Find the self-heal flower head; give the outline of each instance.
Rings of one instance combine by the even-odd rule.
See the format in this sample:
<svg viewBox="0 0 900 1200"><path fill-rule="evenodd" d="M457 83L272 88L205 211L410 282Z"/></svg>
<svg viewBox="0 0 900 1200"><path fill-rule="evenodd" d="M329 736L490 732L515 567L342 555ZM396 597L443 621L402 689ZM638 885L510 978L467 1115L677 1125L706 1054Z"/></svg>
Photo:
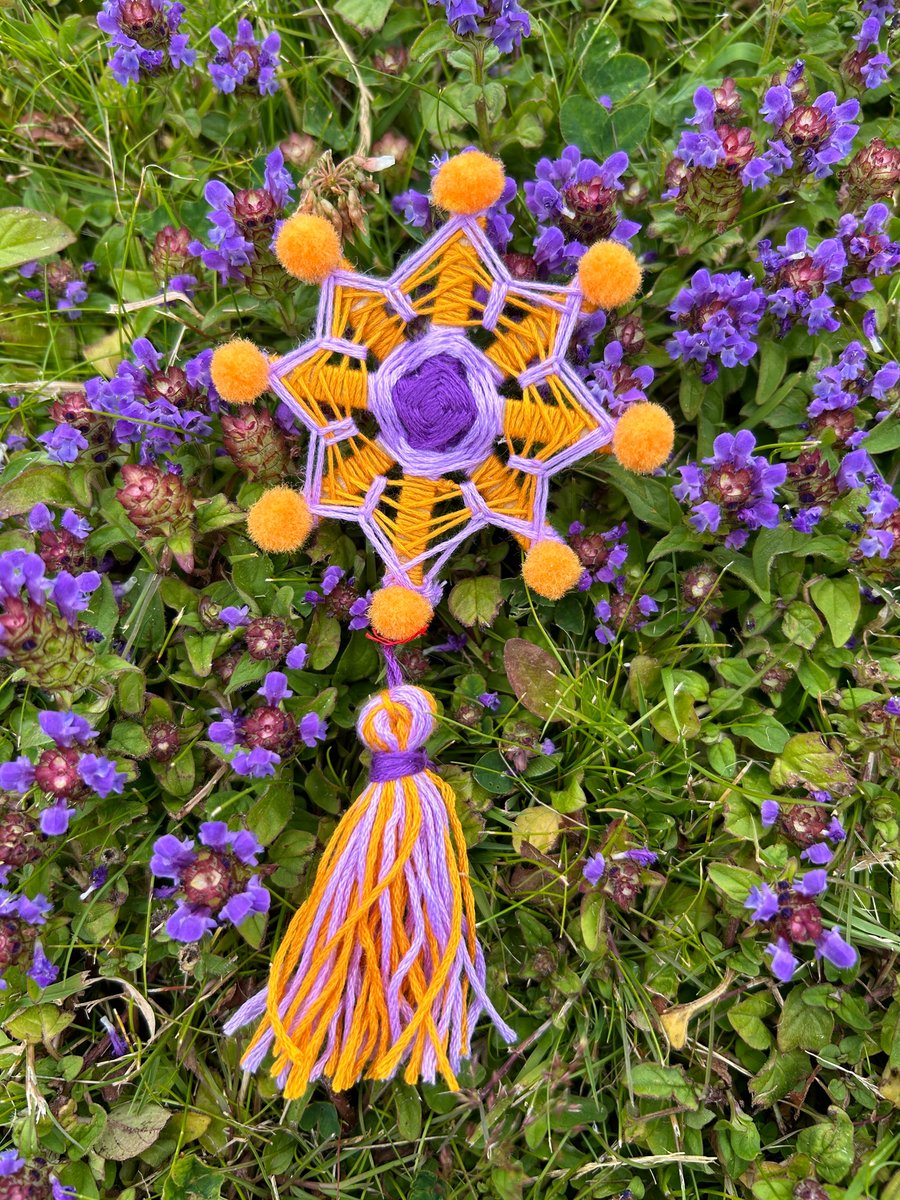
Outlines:
<svg viewBox="0 0 900 1200"><path fill-rule="evenodd" d="M787 478L786 464L770 464L764 455L754 455L756 440L752 432L744 430L737 434L723 433L718 435L713 444L713 455L702 459L702 466L696 463L680 468L681 482L673 487L673 493L678 501L691 504L690 522L700 533L724 534L724 544L730 548L738 548L744 544L752 531L762 528L776 528L780 518L779 509L773 498L776 490Z"/></svg>
<svg viewBox="0 0 900 1200"><path fill-rule="evenodd" d="M501 54L508 54L519 48L522 40L530 35L531 23L529 15L518 0L464 0L443 0L447 21L458 35L481 35L490 37ZM429 4L436 4L440 0L429 0Z"/></svg>
<svg viewBox="0 0 900 1200"><path fill-rule="evenodd" d="M268 912L270 896L253 872L263 848L251 832L243 828L232 830L224 821L209 821L201 824L198 837L199 846L190 838L181 841L171 834L164 835L155 842L151 870L154 874L173 881L172 886L160 890L159 895L178 897L175 909L166 922L166 932L175 940L185 942L196 941L218 926L228 923L239 925L250 915Z"/></svg>
<svg viewBox="0 0 900 1200"><path fill-rule="evenodd" d="M810 333L835 332L841 325L833 315L835 303L828 289L841 284L847 262L847 254L840 238L824 238L813 248L809 243L809 232L803 227L794 227L787 235L783 244L773 249L770 239L761 239L758 245L757 256L764 269L768 309L779 322L781 335L786 334L797 320L803 320Z"/></svg>
<svg viewBox="0 0 900 1200"><path fill-rule="evenodd" d="M97 15L97 24L108 37L107 47L112 53L108 65L115 79L123 86L159 74L167 65L174 69L193 65L197 53L188 45L188 36L178 32L183 19L184 5L173 0L105 0L102 11Z"/></svg>
<svg viewBox="0 0 900 1200"><path fill-rule="evenodd" d="M789 82L785 82L766 91L760 112L773 131L767 150L747 164L741 177L745 185L757 189L790 170L822 179L832 175L834 166L849 155L854 138L859 128L860 104L855 98L838 104L833 92L822 93L813 103L796 104Z"/></svg>
<svg viewBox="0 0 900 1200"><path fill-rule="evenodd" d="M892 276L900 265L900 244L891 240L886 228L892 213L886 204L880 202L870 206L861 218L851 213L845 214L838 223L837 232L846 256L845 287L851 296L856 297L871 291L874 286L872 280L881 276Z"/></svg>
<svg viewBox="0 0 900 1200"><path fill-rule="evenodd" d="M607 238L627 243L640 229L639 225L620 216L617 206L618 193L625 187L620 179L630 164L625 151L615 152L601 164L583 157L578 147L570 144L558 159L543 158L537 163L534 181L527 181L524 186L526 205L539 222L534 248L534 259L543 273L572 272L590 243Z"/></svg>
<svg viewBox="0 0 900 1200"><path fill-rule="evenodd" d="M248 92L256 90L262 96L274 94L279 85L275 75L279 66L280 36L274 30L260 41L255 37L251 21L241 17L237 24L237 34L233 41L218 25L211 28L208 35L216 53L207 66L213 83L218 91L228 94L241 90Z"/></svg>
<svg viewBox="0 0 900 1200"><path fill-rule="evenodd" d="M624 350L620 341L612 340L605 347L602 362L591 364L587 378L588 388L603 407L617 417L633 405L647 400L647 391L654 380L654 369L649 366L633 366L625 360Z"/></svg>
<svg viewBox="0 0 900 1200"><path fill-rule="evenodd" d="M679 292L669 310L678 328L666 346L671 359L697 362L703 367L702 378L708 383L718 375L718 364L727 367L748 364L757 351L756 334L766 310L765 295L752 278L739 272L711 273L702 267L694 273L688 285Z"/></svg>
<svg viewBox="0 0 900 1200"><path fill-rule="evenodd" d="M61 747L69 747L76 744L84 745L97 735L87 719L73 712L57 711L45 711L38 714L38 722L43 733Z"/></svg>
<svg viewBox="0 0 900 1200"><path fill-rule="evenodd" d="M78 765L78 773L83 782L102 799L106 799L111 793L122 794L128 777L127 773L119 771L116 762L89 752L81 756Z"/></svg>
<svg viewBox="0 0 900 1200"><path fill-rule="evenodd" d="M764 883L750 886L744 906L752 912L752 921L769 925L774 939L765 950L771 959L771 970L781 982L789 982L799 965L799 960L793 952L793 945L812 942L815 947L816 958L824 957L842 970L854 966L857 959L856 951L842 938L838 929L825 930L817 900L827 888L828 879L825 870L815 869L796 879L779 881L775 889Z"/></svg>
<svg viewBox="0 0 900 1200"><path fill-rule="evenodd" d="M234 191L221 180L210 180L204 188L204 197L210 206L207 216L209 222L208 235L211 245L208 249L198 240L191 241L188 248L191 253L199 257L206 268L218 272L222 284L242 280L252 275L260 259L265 262L270 253L278 221L285 213L293 191L293 181L284 164L283 152L278 147L266 157L263 186Z"/></svg>

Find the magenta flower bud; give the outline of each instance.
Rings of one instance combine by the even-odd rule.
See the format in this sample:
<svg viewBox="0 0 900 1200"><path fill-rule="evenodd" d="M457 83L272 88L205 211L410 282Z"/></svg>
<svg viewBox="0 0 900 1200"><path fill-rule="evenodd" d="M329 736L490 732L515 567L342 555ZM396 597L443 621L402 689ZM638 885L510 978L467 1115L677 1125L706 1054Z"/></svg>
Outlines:
<svg viewBox="0 0 900 1200"><path fill-rule="evenodd" d="M302 169L308 166L320 153L318 145L310 135L304 133L292 132L278 144L283 155L285 162L298 169Z"/></svg>
<svg viewBox="0 0 900 1200"><path fill-rule="evenodd" d="M781 136L796 148L815 148L823 142L829 133L829 119L816 105L799 105L790 113L781 128Z"/></svg>
<svg viewBox="0 0 900 1200"><path fill-rule="evenodd" d="M608 238L614 231L620 220L616 206L618 190L608 186L603 178L596 177L585 181L575 180L562 191L562 199L564 208L559 220L559 227L567 237L589 244L595 241Z"/></svg>
<svg viewBox="0 0 900 1200"><path fill-rule="evenodd" d="M699 608L707 602L714 593L718 591L721 572L714 563L704 562L685 571L682 577L681 589L682 597L686 607L692 610Z"/></svg>
<svg viewBox="0 0 900 1200"><path fill-rule="evenodd" d="M289 714L278 708L266 705L252 712L243 722L241 729L241 737L243 742L252 749L259 747L275 752L283 757L289 752L295 741L296 727L294 720Z"/></svg>
<svg viewBox="0 0 900 1200"><path fill-rule="evenodd" d="M192 238L191 231L184 226L176 228L172 225L166 225L155 237L153 248L149 256L154 275L160 284L174 275L188 271L198 261L189 248Z"/></svg>
<svg viewBox="0 0 900 1200"><path fill-rule="evenodd" d="M605 889L617 906L623 911L627 912L632 908L643 887L642 874L642 869L640 865L628 860L623 860L610 867L607 871Z"/></svg>
<svg viewBox="0 0 900 1200"><path fill-rule="evenodd" d="M618 341L622 348L623 353L626 357L639 355L644 349L646 342L645 330L639 314L635 312L626 315L616 314L610 318L607 328L610 341Z"/></svg>
<svg viewBox="0 0 900 1200"><path fill-rule="evenodd" d="M161 399L177 406L196 398L197 394L194 388L189 384L185 371L175 365L150 373L143 390L145 396L150 402Z"/></svg>
<svg viewBox="0 0 900 1200"><path fill-rule="evenodd" d="M725 77L720 86L712 89L713 96L715 103L715 115L718 120L730 122L742 115L742 101L733 77Z"/></svg>
<svg viewBox="0 0 900 1200"><path fill-rule="evenodd" d="M272 229L280 209L270 192L264 188L242 189L235 193L233 208L234 219L242 233L252 238L260 232L269 233Z"/></svg>
<svg viewBox="0 0 900 1200"><path fill-rule="evenodd" d="M756 150L752 129L748 127L734 128L728 125L717 126L717 132L720 138L725 157L722 161L722 166L732 172L739 172L754 156Z"/></svg>
<svg viewBox="0 0 900 1200"><path fill-rule="evenodd" d="M153 723L146 731L150 746L150 757L154 760L161 763L167 763L173 760L179 749L180 741L178 727L172 722L161 720Z"/></svg>
<svg viewBox="0 0 900 1200"><path fill-rule="evenodd" d="M39 787L48 794L58 798L69 797L84 790L77 768L82 753L75 747L53 747L43 751L36 765L35 772L35 780Z"/></svg>
<svg viewBox="0 0 900 1200"><path fill-rule="evenodd" d="M509 252L502 257L507 268L514 279L522 281L531 281L537 278L537 265L533 256L519 253Z"/></svg>
<svg viewBox="0 0 900 1200"><path fill-rule="evenodd" d="M207 847L200 847L193 862L184 868L181 884L187 902L191 905L208 908L215 911L227 900L233 889L233 880L230 866L226 859L215 850Z"/></svg>
<svg viewBox="0 0 900 1200"><path fill-rule="evenodd" d="M294 635L283 620L275 617L261 617L253 620L246 627L245 636L248 653L257 661L270 660L280 662L294 645Z"/></svg>
<svg viewBox="0 0 900 1200"><path fill-rule="evenodd" d="M406 47L401 44L386 47L373 53L372 64L377 71L394 76L402 74L409 62L409 53Z"/></svg>
<svg viewBox="0 0 900 1200"><path fill-rule="evenodd" d="M37 827L36 823L24 814L16 810L11 810L0 815L0 879L5 869L18 868L39 858L40 854L35 837Z"/></svg>
<svg viewBox="0 0 900 1200"><path fill-rule="evenodd" d="M395 168L403 166L412 152L412 144L403 134L395 130L389 130L374 143L372 149L372 156L376 158L387 157L393 158L395 162Z"/></svg>
<svg viewBox="0 0 900 1200"><path fill-rule="evenodd" d="M276 424L269 410L261 407L241 406L234 415L223 414L221 418L224 448L236 467L252 480L266 482L282 482L290 470L291 454L288 440L284 433Z"/></svg>
<svg viewBox="0 0 900 1200"><path fill-rule="evenodd" d="M874 138L854 155L842 174L843 182L848 192L849 205L850 209L860 209L874 201L892 199L900 183L900 148L887 145L883 138Z"/></svg>
<svg viewBox="0 0 900 1200"><path fill-rule="evenodd" d="M126 464L121 468L125 485L117 491L116 495L133 524L148 535L157 536L185 530L190 524L194 503L193 496L180 477L151 465Z"/></svg>

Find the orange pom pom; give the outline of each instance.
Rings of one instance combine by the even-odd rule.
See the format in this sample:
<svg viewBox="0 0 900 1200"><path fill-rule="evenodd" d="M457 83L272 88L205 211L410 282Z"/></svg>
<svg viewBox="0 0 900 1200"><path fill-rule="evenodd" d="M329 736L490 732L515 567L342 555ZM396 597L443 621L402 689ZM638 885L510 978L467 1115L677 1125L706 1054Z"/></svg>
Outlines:
<svg viewBox="0 0 900 1200"><path fill-rule="evenodd" d="M265 492L249 511L247 517L247 527L250 538L263 550L269 552L289 552L299 549L311 533L313 518L305 498L298 492L288 487L281 486L272 488Z"/></svg>
<svg viewBox="0 0 900 1200"><path fill-rule="evenodd" d="M432 184L432 199L437 206L454 214L470 215L482 212L498 201L503 191L505 183L505 175L502 163L479 151L468 151L450 158L438 169Z"/></svg>
<svg viewBox="0 0 900 1200"><path fill-rule="evenodd" d="M369 612L370 621L375 635L389 642L406 642L422 634L427 628L433 616L433 608L425 596L403 585L388 585L374 593Z"/></svg>
<svg viewBox="0 0 900 1200"><path fill-rule="evenodd" d="M249 403L255 400L267 389L269 382L269 363L262 351L247 339L237 338L215 349L210 366L212 382L223 399L230 403Z"/></svg>
<svg viewBox="0 0 900 1200"><path fill-rule="evenodd" d="M649 402L641 402L627 409L618 420L613 434L612 449L619 463L626 469L639 474L649 473L665 463L671 454L674 442L674 424L668 413L660 405Z"/></svg>
<svg viewBox="0 0 900 1200"><path fill-rule="evenodd" d="M522 574L529 588L547 599L558 600L577 584L583 572L582 566L575 552L564 543L548 539L533 543L524 560Z"/></svg>
<svg viewBox="0 0 900 1200"><path fill-rule="evenodd" d="M310 214L298 213L286 219L276 237L274 250L285 271L306 283L320 284L342 264L342 253L340 240L333 226L324 218Z"/></svg>
<svg viewBox="0 0 900 1200"><path fill-rule="evenodd" d="M600 241L591 246L581 258L578 270L578 279L583 294L588 303L607 310L620 306L633 298L640 288L642 275L641 269L634 255L626 246L614 241Z"/></svg>

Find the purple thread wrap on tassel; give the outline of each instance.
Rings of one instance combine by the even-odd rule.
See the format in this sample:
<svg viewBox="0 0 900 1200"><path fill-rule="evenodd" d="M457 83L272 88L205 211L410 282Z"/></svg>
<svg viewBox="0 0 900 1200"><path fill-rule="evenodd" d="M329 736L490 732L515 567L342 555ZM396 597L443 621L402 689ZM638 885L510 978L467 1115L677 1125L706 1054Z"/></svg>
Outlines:
<svg viewBox="0 0 900 1200"><path fill-rule="evenodd" d="M393 781L417 774L430 768L431 764L426 751L384 752L375 752L372 756L372 762L369 774L370 782L379 783Z"/></svg>

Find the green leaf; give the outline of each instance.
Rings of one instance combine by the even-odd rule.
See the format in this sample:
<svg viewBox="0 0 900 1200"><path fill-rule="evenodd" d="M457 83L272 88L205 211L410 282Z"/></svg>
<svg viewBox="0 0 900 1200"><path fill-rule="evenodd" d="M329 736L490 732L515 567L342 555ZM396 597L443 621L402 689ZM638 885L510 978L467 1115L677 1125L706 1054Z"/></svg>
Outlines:
<svg viewBox="0 0 900 1200"><path fill-rule="evenodd" d="M581 76L588 90L595 96L606 94L606 87L608 64L619 48L619 40L615 33L601 21L585 21L578 29L576 37L576 52L583 56L581 60ZM581 41L587 41L586 49L580 50Z"/></svg>
<svg viewBox="0 0 900 1200"><path fill-rule="evenodd" d="M793 601L787 607L782 622L782 630L785 636L790 642L799 645L808 650L812 649L822 632L824 627L813 609L802 601Z"/></svg>
<svg viewBox="0 0 900 1200"><path fill-rule="evenodd" d="M803 988L796 987L791 990L786 999L778 1023L778 1048L786 1052L794 1049L817 1050L830 1043L834 1025L834 1016L828 1009L807 1004Z"/></svg>
<svg viewBox="0 0 900 1200"><path fill-rule="evenodd" d="M164 1184L162 1192L162 1200L219 1200L226 1177L222 1171L215 1170L207 1166L192 1155L182 1156L175 1160L170 1173Z"/></svg>
<svg viewBox="0 0 900 1200"><path fill-rule="evenodd" d="M721 863L711 863L707 869L708 875L713 884L732 900L743 903L751 887L759 883L759 879L755 873L746 869Z"/></svg>
<svg viewBox="0 0 900 1200"><path fill-rule="evenodd" d="M397 1082L393 1089L397 1118L397 1131L403 1141L414 1142L419 1139L422 1129L422 1112L421 1099L417 1089L407 1084Z"/></svg>
<svg viewBox="0 0 900 1200"><path fill-rule="evenodd" d="M119 721L112 728L107 744L106 749L115 754L122 754L129 757L138 758L144 757L150 753L151 746L142 726L138 723L133 721Z"/></svg>
<svg viewBox="0 0 900 1200"><path fill-rule="evenodd" d="M771 1048L774 1039L764 1020L773 1013L776 1007L774 998L767 992L752 995L744 1000L735 1004L728 1010L727 1015L730 1024L741 1038L754 1049L764 1051Z"/></svg>
<svg viewBox="0 0 900 1200"><path fill-rule="evenodd" d="M783 343L770 338L762 346L759 357L759 369L755 401L759 405L764 404L776 390L784 377L788 360L788 355Z"/></svg>
<svg viewBox="0 0 900 1200"><path fill-rule="evenodd" d="M790 737L789 731L770 713L760 713L753 716L736 721L730 728L735 735L746 738L760 749L775 753L782 752Z"/></svg>
<svg viewBox="0 0 900 1200"><path fill-rule="evenodd" d="M755 576L760 588L764 591L769 591L769 578L773 560L776 556L784 554L796 555L801 552L805 554L808 550L808 536L798 532L787 525L780 525L775 528L760 530L754 541L752 555Z"/></svg>
<svg viewBox="0 0 900 1200"><path fill-rule="evenodd" d="M609 59L604 65L599 79L592 81L591 88L599 94L608 95L614 105L630 97L642 94L650 83L651 71L649 64L642 58L630 53L620 53Z"/></svg>
<svg viewBox="0 0 900 1200"><path fill-rule="evenodd" d="M890 451L900 447L900 422L895 419L887 419L882 421L873 429L869 433L865 440L864 446L867 453L872 454Z"/></svg>
<svg viewBox="0 0 900 1200"><path fill-rule="evenodd" d="M643 1062L633 1066L631 1082L634 1095L673 1101L677 1104L692 1110L700 1108L696 1087L679 1067L670 1067L648 1062Z"/></svg>
<svg viewBox="0 0 900 1200"><path fill-rule="evenodd" d="M67 506L77 503L71 491L68 471L64 466L48 464L26 469L0 488L0 519L26 513L40 501L49 505Z"/></svg>
<svg viewBox="0 0 900 1200"><path fill-rule="evenodd" d="M560 129L566 141L576 144L586 156L603 159L619 148L632 153L643 141L649 131L650 111L646 104L636 103L623 105L609 112L596 101L580 96L571 96L564 101L560 111Z"/></svg>
<svg viewBox="0 0 900 1200"><path fill-rule="evenodd" d="M852 779L839 754L828 747L821 735L816 733L805 733L792 736L781 754L776 760L770 772L770 780L775 788L789 788L804 786L811 790L827 790L837 795L847 795L852 787Z"/></svg>
<svg viewBox="0 0 900 1200"><path fill-rule="evenodd" d="M512 846L517 853L521 853L523 845L526 841L541 853L549 853L557 843L561 826L561 815L553 809L542 805L537 805L518 813L513 824Z"/></svg>
<svg viewBox="0 0 900 1200"><path fill-rule="evenodd" d="M626 499L637 518L656 528L663 529L668 532L681 524L683 515L680 506L673 496L670 483L650 476L638 476L626 471L617 464L610 461L604 461L603 469Z"/></svg>
<svg viewBox="0 0 900 1200"><path fill-rule="evenodd" d="M335 11L349 24L361 33L371 33L379 31L384 25L393 0L335 0L334 7Z"/></svg>
<svg viewBox="0 0 900 1200"><path fill-rule="evenodd" d="M6 1027L12 1037L17 1040L36 1045L42 1042L50 1041L61 1033L75 1020L75 1014L65 1010L52 1003L45 1003L26 1009L6 1022Z"/></svg>
<svg viewBox="0 0 900 1200"><path fill-rule="evenodd" d="M655 710L649 718L653 727L667 742L674 743L695 738L700 735L701 725L695 709L694 699L686 690L682 690L673 697L670 704Z"/></svg>
<svg viewBox="0 0 900 1200"><path fill-rule="evenodd" d="M498 750L493 750L480 757L473 770L475 781L487 792L494 795L505 795L514 790L516 784L515 779L511 776L509 765Z"/></svg>
<svg viewBox="0 0 900 1200"><path fill-rule="evenodd" d="M58 252L75 241L75 234L61 221L52 215L20 207L0 208L0 271L5 271L35 259L41 259Z"/></svg>
<svg viewBox="0 0 900 1200"><path fill-rule="evenodd" d="M809 1156L819 1177L832 1184L840 1183L850 1170L854 1159L854 1127L851 1118L838 1106L829 1106L828 1119L800 1131L797 1140L798 1151Z"/></svg>
<svg viewBox="0 0 900 1200"><path fill-rule="evenodd" d="M499 611L502 601L499 578L492 575L486 575L460 581L451 591L448 602L451 614L466 627L482 626L487 627L492 624Z"/></svg>
<svg viewBox="0 0 900 1200"><path fill-rule="evenodd" d="M679 389L679 404L686 419L691 421L695 420L701 410L704 397L709 386L701 381L699 373L692 371L686 371L682 374Z"/></svg>
<svg viewBox="0 0 900 1200"><path fill-rule="evenodd" d="M106 1127L93 1148L102 1157L119 1163L139 1156L157 1140L170 1115L168 1110L157 1104L151 1103L138 1108L127 1102L116 1106L109 1111Z"/></svg>
<svg viewBox="0 0 900 1200"><path fill-rule="evenodd" d="M559 664L550 652L522 638L509 638L504 645L504 665L509 682L517 698L526 709L544 720L561 720L562 716L559 710L562 699L562 685L559 675Z"/></svg>
<svg viewBox="0 0 900 1200"><path fill-rule="evenodd" d="M852 635L859 617L861 606L859 584L851 575L819 579L809 587L809 591L815 605L825 618L835 648L842 648Z"/></svg>
<svg viewBox="0 0 900 1200"><path fill-rule="evenodd" d="M323 671L330 665L336 656L340 647L341 627L337 619L327 613L323 607L317 607L314 612L307 637L310 668L315 671Z"/></svg>
<svg viewBox="0 0 900 1200"><path fill-rule="evenodd" d="M263 845L268 845L281 833L291 816L294 804L294 787L290 782L277 780L265 787L260 796L247 815L247 825Z"/></svg>
<svg viewBox="0 0 900 1200"><path fill-rule="evenodd" d="M760 1070L750 1081L749 1087L754 1099L754 1105L758 1107L767 1107L784 1098L789 1092L799 1090L810 1073L810 1061L808 1055L800 1050L793 1050L786 1053L775 1051Z"/></svg>

